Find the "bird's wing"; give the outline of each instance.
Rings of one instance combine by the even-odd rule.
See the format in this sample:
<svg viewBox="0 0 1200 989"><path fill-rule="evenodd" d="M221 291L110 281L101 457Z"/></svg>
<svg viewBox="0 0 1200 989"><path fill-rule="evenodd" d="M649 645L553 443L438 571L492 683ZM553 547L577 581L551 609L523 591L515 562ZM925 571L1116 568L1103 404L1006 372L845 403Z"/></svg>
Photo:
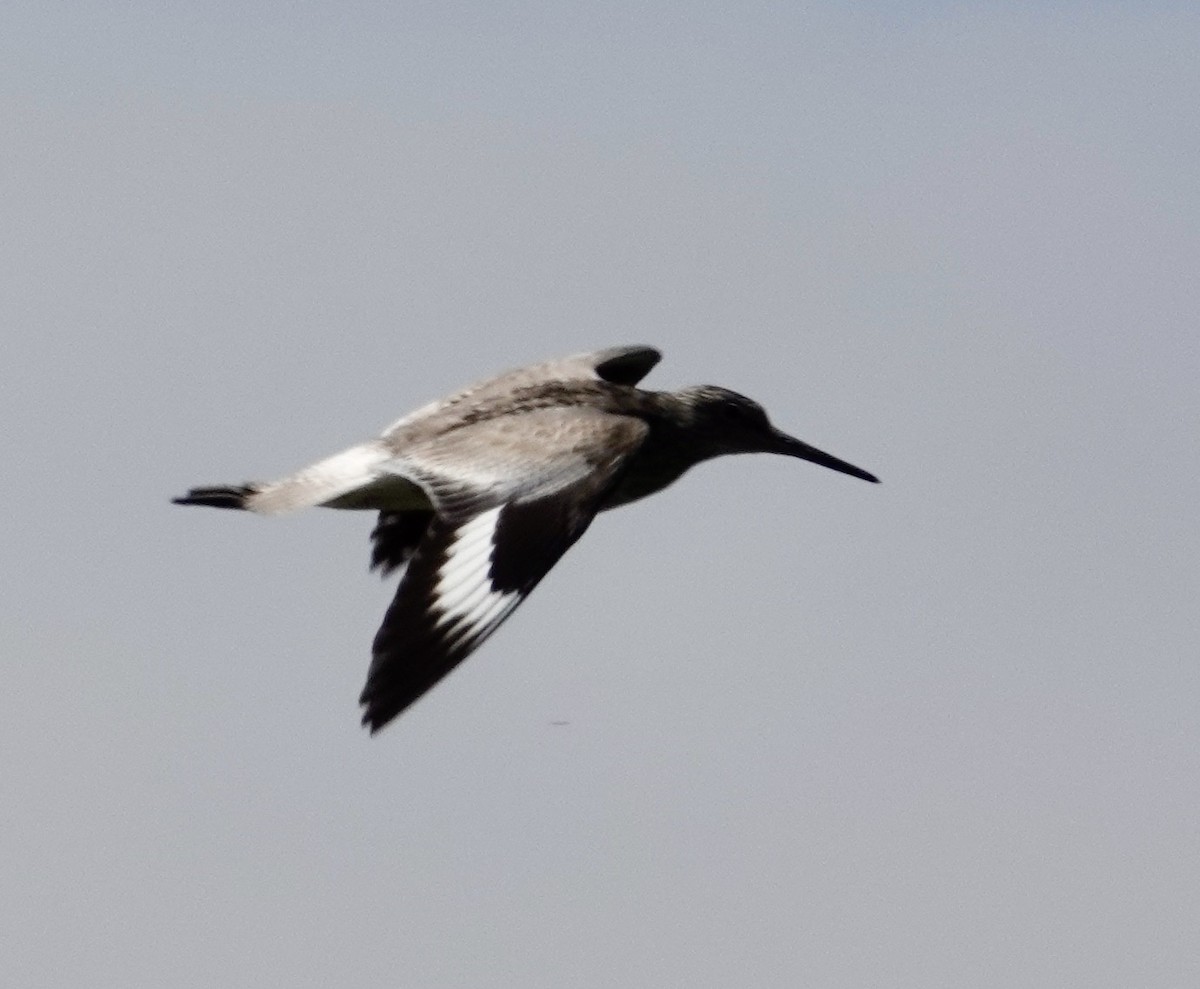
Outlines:
<svg viewBox="0 0 1200 989"><path fill-rule="evenodd" d="M587 356L581 359L589 362L599 378L618 384L633 386L640 382L661 359L661 352L654 348L645 346L625 346L610 348Z"/></svg>
<svg viewBox="0 0 1200 989"><path fill-rule="evenodd" d="M386 577L407 564L415 552L434 516L433 510L384 510L379 512L377 524L371 533L372 553L370 568L380 570L381 576Z"/></svg>
<svg viewBox="0 0 1200 989"><path fill-rule="evenodd" d="M419 431L423 423L435 418L444 423L450 410L504 396L522 388L541 384L599 380L621 385L634 386L661 360L661 353L655 348L640 345L612 347L593 352L577 354L510 370L467 386L447 396L416 409L384 429L384 437L404 435L404 446L413 441L408 432L415 428Z"/></svg>
<svg viewBox="0 0 1200 989"><path fill-rule="evenodd" d="M485 446L483 432L467 428L429 448L406 455L401 466L407 476L420 478L437 509L411 559L373 643L373 658L360 702L364 709L363 721L374 733L409 706L461 662L499 626L586 529L628 459L645 437L647 426L637 418L554 408L511 416L501 429L494 420L487 425Z"/></svg>

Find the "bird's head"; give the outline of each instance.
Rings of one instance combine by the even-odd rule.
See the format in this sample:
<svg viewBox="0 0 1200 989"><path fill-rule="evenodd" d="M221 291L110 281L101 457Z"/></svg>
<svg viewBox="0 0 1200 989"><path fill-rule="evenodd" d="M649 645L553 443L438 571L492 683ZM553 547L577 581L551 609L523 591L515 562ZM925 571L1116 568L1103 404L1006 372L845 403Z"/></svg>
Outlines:
<svg viewBox="0 0 1200 989"><path fill-rule="evenodd" d="M875 476L789 435L773 426L761 405L743 395L718 386L702 385L683 389L675 394L688 406L692 428L702 431L714 455L763 452L792 456L874 483L879 483Z"/></svg>

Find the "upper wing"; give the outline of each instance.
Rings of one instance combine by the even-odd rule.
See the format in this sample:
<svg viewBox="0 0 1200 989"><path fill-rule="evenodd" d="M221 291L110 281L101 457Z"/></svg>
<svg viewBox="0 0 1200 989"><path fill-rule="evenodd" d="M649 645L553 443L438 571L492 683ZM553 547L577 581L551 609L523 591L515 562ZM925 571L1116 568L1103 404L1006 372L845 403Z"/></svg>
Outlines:
<svg viewBox="0 0 1200 989"><path fill-rule="evenodd" d="M590 360L597 376L604 380L623 385L637 385L661 359L661 352L654 348L645 346L626 346L610 348L591 355Z"/></svg>
<svg viewBox="0 0 1200 989"><path fill-rule="evenodd" d="M577 354L511 370L475 383L419 408L393 423L384 430L384 437L406 433L436 416L442 425L446 422L449 410L483 402L510 394L525 387L551 382L594 381L599 380L621 385L634 386L662 359L658 349L646 346L619 346L588 353ZM406 435L404 443L410 442L412 438Z"/></svg>
<svg viewBox="0 0 1200 989"><path fill-rule="evenodd" d="M599 414L581 417L576 410L567 422L561 410L544 410L512 418L523 421L524 458L506 480L498 476L497 461L484 457L474 474L453 476L426 461L420 468L407 461L405 468L422 474L438 510L412 557L374 641L372 662L360 701L364 709L363 722L376 732L426 692L485 640L499 626L586 529L627 460L644 438L647 428L639 419ZM505 434L492 429L495 449L505 448Z"/></svg>

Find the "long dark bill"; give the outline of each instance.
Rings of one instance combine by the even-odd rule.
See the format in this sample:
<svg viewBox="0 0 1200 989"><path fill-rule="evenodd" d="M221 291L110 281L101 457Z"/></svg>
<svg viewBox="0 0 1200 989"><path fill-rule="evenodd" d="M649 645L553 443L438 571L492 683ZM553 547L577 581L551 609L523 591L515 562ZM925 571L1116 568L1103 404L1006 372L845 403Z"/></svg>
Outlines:
<svg viewBox="0 0 1200 989"><path fill-rule="evenodd" d="M777 430L775 434L776 442L773 446L771 452L792 456L874 483L880 483L876 476Z"/></svg>

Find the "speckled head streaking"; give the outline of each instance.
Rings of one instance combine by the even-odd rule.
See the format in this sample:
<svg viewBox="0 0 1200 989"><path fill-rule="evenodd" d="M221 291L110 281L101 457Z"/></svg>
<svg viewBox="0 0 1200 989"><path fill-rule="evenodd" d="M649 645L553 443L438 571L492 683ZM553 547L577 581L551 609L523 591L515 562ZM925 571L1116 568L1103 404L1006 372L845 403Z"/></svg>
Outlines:
<svg viewBox="0 0 1200 989"><path fill-rule="evenodd" d="M443 678L499 626L587 528L596 514L662 490L697 463L725 454L767 452L797 457L874 483L878 478L775 429L758 403L719 386L697 386L674 392L651 392L635 387L661 358L657 349L636 346L612 348L510 371L432 403L395 422L380 435L275 482L196 488L174 502L276 514L314 506L377 511L371 566L387 574L402 568L399 586L374 641L372 661L361 697L364 725L377 732Z"/></svg>

